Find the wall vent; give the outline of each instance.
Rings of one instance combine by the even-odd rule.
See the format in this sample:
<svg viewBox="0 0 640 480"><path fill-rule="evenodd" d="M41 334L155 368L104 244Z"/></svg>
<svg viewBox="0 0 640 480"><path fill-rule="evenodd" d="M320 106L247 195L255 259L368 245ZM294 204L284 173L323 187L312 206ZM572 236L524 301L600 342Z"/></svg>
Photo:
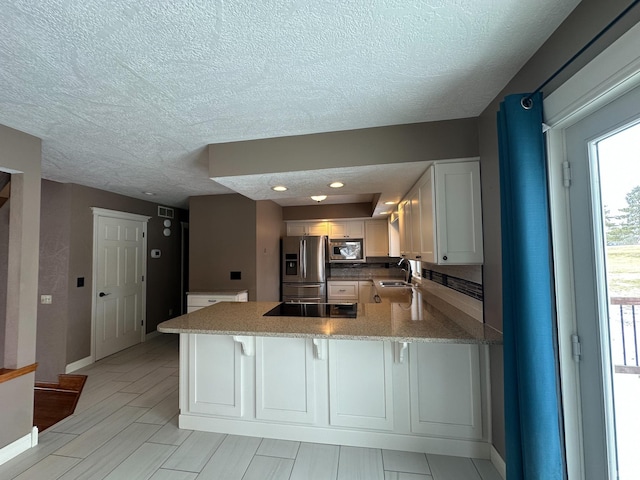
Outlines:
<svg viewBox="0 0 640 480"><path fill-rule="evenodd" d="M174 209L172 208L162 206L158 206L158 217L168 218L173 219L174 217Z"/></svg>

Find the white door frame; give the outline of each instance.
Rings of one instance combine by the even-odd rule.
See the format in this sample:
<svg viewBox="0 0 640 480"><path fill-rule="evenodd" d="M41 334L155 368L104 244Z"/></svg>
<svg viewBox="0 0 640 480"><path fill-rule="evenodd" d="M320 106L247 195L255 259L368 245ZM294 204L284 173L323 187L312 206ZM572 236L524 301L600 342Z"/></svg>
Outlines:
<svg viewBox="0 0 640 480"><path fill-rule="evenodd" d="M561 382L564 416L568 477L572 479L585 479L584 454L582 439L582 417L580 399L580 387L577 365L572 354L572 334L576 332L575 293L574 287L568 193L563 181L563 163L566 159L564 130L640 84L640 54L637 47L640 42L640 24L637 24L544 100L545 123L550 127L547 137L552 238L553 243Z"/></svg>
<svg viewBox="0 0 640 480"><path fill-rule="evenodd" d="M98 239L98 222L100 217L107 217L126 220L141 221L143 230L142 247L143 252L142 259L142 270L144 279L143 283L144 287L142 293L142 309L143 327L141 330L141 342L144 342L146 337L146 300L147 268L147 232L148 220L152 217L137 214L105 209L97 207L91 207L93 214L93 249L92 272L91 341L91 347L90 354L92 363L95 362L96 349L95 344L96 339L97 297L97 290L96 285L97 279Z"/></svg>

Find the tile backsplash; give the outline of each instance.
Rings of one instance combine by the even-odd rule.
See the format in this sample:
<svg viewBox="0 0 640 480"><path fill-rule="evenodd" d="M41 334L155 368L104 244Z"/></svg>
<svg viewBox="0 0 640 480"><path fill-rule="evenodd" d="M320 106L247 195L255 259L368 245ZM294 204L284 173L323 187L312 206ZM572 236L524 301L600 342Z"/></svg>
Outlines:
<svg viewBox="0 0 640 480"><path fill-rule="evenodd" d="M423 279L432 281L439 284L452 289L480 301L483 301L483 284L469 280L433 270L429 268L422 268L421 273Z"/></svg>
<svg viewBox="0 0 640 480"><path fill-rule="evenodd" d="M381 278L404 278L405 274L397 264L399 260L393 257L367 257L367 263L361 263L329 264L328 277L333 279L340 278L358 278L367 279L376 277Z"/></svg>

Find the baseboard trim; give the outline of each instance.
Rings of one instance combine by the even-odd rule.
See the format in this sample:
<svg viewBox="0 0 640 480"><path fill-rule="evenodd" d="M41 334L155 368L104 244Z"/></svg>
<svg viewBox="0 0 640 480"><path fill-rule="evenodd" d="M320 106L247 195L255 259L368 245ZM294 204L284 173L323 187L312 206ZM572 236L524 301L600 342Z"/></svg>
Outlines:
<svg viewBox="0 0 640 480"><path fill-rule="evenodd" d="M491 446L491 455L490 459L492 463L502 478L506 480L506 464L504 460L492 444Z"/></svg>
<svg viewBox="0 0 640 480"><path fill-rule="evenodd" d="M31 432L8 445L0 449L0 466L15 457L38 444L38 428L34 426Z"/></svg>
<svg viewBox="0 0 640 480"><path fill-rule="evenodd" d="M396 450L473 458L490 459L490 445L482 440L459 440L446 438L428 437L398 434L389 432L348 430L334 427L324 427L295 424L277 424L260 421L252 421L236 420L228 418L212 417L205 414L179 414L179 428L183 429L286 440L339 445Z"/></svg>
<svg viewBox="0 0 640 480"><path fill-rule="evenodd" d="M148 341L160 335L160 331L159 333L156 329L155 331L149 333L145 335L145 341Z"/></svg>
<svg viewBox="0 0 640 480"><path fill-rule="evenodd" d="M65 370L65 374L67 374L75 371L85 367L94 363L92 356L89 356L84 358L70 364L66 365Z"/></svg>

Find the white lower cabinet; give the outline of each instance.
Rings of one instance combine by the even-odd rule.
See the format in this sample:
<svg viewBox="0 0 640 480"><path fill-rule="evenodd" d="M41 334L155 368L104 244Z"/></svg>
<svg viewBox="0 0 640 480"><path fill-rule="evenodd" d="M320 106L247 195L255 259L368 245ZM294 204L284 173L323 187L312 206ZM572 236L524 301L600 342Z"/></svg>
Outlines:
<svg viewBox="0 0 640 480"><path fill-rule="evenodd" d="M482 369L487 367L481 360L482 347L477 345L354 340L334 340L303 338L257 337L198 334L182 334L180 357L180 428L281 439L419 451L483 458L489 458L491 448L483 433L483 413L488 411L488 406L483 406Z"/></svg>
<svg viewBox="0 0 640 480"><path fill-rule="evenodd" d="M308 339L268 337L257 337L256 342L256 418L263 420L312 424L316 421L315 381L313 347L312 340Z"/></svg>
<svg viewBox="0 0 640 480"><path fill-rule="evenodd" d="M329 342L329 390L330 424L336 426L363 428L381 430L393 430L393 394L391 369L393 358L390 342L377 341L333 340Z"/></svg>
<svg viewBox="0 0 640 480"><path fill-rule="evenodd" d="M185 406L181 404L181 411L185 411L185 407L190 412L235 417L241 417L243 413L243 400L247 392L243 384L242 351L241 347L231 336L223 335L217 335L183 334L181 340L181 362L182 360L182 351L186 345L188 352L188 393Z"/></svg>
<svg viewBox="0 0 640 480"><path fill-rule="evenodd" d="M482 412L480 370L480 353L478 345L426 343L415 343L410 345L410 397L411 431L418 434L470 439L482 439Z"/></svg>
<svg viewBox="0 0 640 480"><path fill-rule="evenodd" d="M327 296L329 302L358 302L359 296L359 286L358 281L341 281L329 280L327 283Z"/></svg>
<svg viewBox="0 0 640 480"><path fill-rule="evenodd" d="M214 293L187 293L187 313L191 313L205 307L221 301L234 302L248 302L248 291L237 291L239 292L220 293L222 292Z"/></svg>

